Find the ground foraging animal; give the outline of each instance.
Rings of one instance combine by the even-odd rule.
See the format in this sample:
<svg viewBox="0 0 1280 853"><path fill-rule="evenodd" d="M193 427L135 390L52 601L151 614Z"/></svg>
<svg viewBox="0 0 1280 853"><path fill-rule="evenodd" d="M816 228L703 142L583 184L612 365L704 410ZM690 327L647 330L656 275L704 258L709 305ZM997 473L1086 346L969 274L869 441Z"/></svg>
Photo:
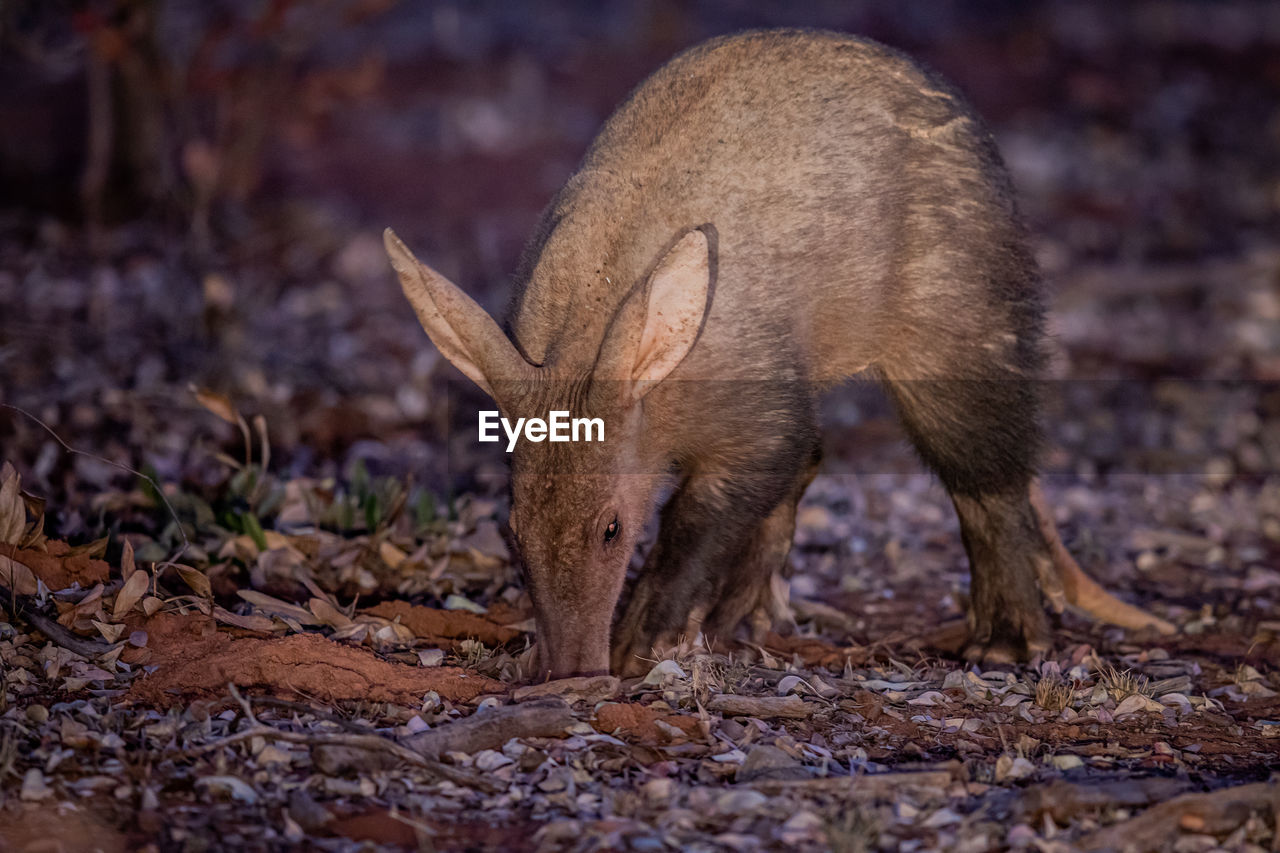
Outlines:
<svg viewBox="0 0 1280 853"><path fill-rule="evenodd" d="M407 296L434 344L513 421L559 410L604 421L606 441L591 443L520 442L511 452L511 526L534 601L541 675L633 671L656 648L691 630L727 638L743 625L758 634L769 622L772 578L785 564L794 530L795 508L820 462L816 404L821 391L860 373L883 383L918 454L946 487L958 514L972 575L968 656L998 660L1024 658L1050 643L1045 605L1073 604L1106 621L1171 630L1171 626L1109 596L1083 575L1062 545L1036 485L1037 379L1043 360L1040 279L1016 210L1013 190L990 135L954 89L901 54L870 41L827 31L754 31L713 40L679 55L645 81L608 121L576 171L546 210L524 254L505 330L462 291L422 263L388 230L387 250ZM674 489L660 512L660 530L618 623L613 616L640 532L666 489Z"/></svg>

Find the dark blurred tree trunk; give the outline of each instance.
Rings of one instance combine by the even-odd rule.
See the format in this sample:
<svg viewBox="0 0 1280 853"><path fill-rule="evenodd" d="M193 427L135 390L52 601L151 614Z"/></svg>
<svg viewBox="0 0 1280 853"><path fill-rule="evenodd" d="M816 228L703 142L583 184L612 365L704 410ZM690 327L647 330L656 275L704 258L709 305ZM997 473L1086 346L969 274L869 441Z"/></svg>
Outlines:
<svg viewBox="0 0 1280 853"><path fill-rule="evenodd" d="M107 15L84 14L81 19L87 35L86 79L88 90L88 136L81 190L85 216L92 236L97 236L106 220L129 215L141 209L160 209L173 204L177 190L173 163L174 149L168 120L170 95L167 89L171 77L157 42L158 0L115 0Z"/></svg>
<svg viewBox="0 0 1280 853"><path fill-rule="evenodd" d="M328 37L385 12L395 0L0 0L0 149L0 181L9 192L5 202L60 216L82 214L93 247L104 251L108 226L141 217L165 220L190 232L190 247L202 256L212 245L215 231L235 230L248 220L240 214L255 198L268 169L270 148L283 130L313 132L336 105L368 95L382 78L376 51L352 65L324 61Z"/></svg>

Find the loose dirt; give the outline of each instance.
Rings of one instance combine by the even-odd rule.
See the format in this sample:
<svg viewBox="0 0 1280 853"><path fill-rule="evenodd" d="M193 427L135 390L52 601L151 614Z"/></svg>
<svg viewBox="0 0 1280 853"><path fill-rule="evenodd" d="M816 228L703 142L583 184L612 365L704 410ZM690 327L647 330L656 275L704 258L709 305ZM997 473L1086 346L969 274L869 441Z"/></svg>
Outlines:
<svg viewBox="0 0 1280 853"><path fill-rule="evenodd" d="M106 582L109 576L109 565L105 561L93 558L84 553L71 553L73 549L67 543L60 541L48 541L44 549L14 549L11 554L8 545L4 550L5 555L28 567L37 578L49 589L55 591L65 589L76 583L87 589L98 583Z"/></svg>
<svg viewBox="0 0 1280 853"><path fill-rule="evenodd" d="M124 853L129 847L124 836L108 823L98 818L92 811L62 803L54 804L25 803L10 805L0 810L0 853L60 853L64 851L96 851L100 853Z"/></svg>
<svg viewBox="0 0 1280 853"><path fill-rule="evenodd" d="M600 732L614 735L634 742L661 744L673 742L673 735L657 725L658 721L677 729L692 739L698 736L698 720L692 716L672 713L659 709L633 703L610 703L601 706L596 713L595 728Z"/></svg>
<svg viewBox="0 0 1280 853"><path fill-rule="evenodd" d="M434 641L439 647L452 648L459 640L472 639L491 647L503 645L521 635L518 630L498 624L483 616L463 611L450 611L413 605L403 601L387 601L361 612L391 620L397 619L418 637Z"/></svg>
<svg viewBox="0 0 1280 853"><path fill-rule="evenodd" d="M336 643L314 634L298 634L276 639L234 638L229 633L210 628L208 617L159 614L145 623L152 664L158 669L133 684L126 697L135 703L164 707L195 699L225 697L227 683L284 698L322 698L327 701L366 700L414 705L430 690L451 701L468 701L481 694L506 692L502 683L452 667L418 668L387 662L368 651Z"/></svg>

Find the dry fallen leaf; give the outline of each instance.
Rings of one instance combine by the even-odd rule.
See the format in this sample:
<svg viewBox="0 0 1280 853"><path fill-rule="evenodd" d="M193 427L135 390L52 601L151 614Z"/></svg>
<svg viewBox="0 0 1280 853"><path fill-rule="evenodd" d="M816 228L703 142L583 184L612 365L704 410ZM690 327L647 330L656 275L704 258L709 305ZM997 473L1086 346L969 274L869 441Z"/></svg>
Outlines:
<svg viewBox="0 0 1280 853"><path fill-rule="evenodd" d="M253 418L253 426L258 438L260 450L260 466L262 471L268 471L271 455L270 444L267 427L266 418L261 414L256 414Z"/></svg>
<svg viewBox="0 0 1280 853"><path fill-rule="evenodd" d="M190 389L200 404L207 410L226 422L233 425L241 425L245 423L243 418L235 407L230 398L223 394L206 389L191 385Z"/></svg>
<svg viewBox="0 0 1280 853"><path fill-rule="evenodd" d="M112 611L113 620L118 620L131 610L142 598L149 586L149 575L142 571L135 571L128 577L123 586L117 594Z"/></svg>
<svg viewBox="0 0 1280 853"><path fill-rule="evenodd" d="M135 559L134 548L127 538L123 543L121 562L121 574L124 581L128 582L137 569Z"/></svg>
<svg viewBox="0 0 1280 853"><path fill-rule="evenodd" d="M212 598L212 589L208 577L202 572L190 566L176 564L175 567L185 583L199 596L207 599Z"/></svg>
<svg viewBox="0 0 1280 853"><path fill-rule="evenodd" d="M257 608L267 613L288 619L292 619L304 625L317 625L322 623L312 612L302 607L254 590L237 590L237 595Z"/></svg>
<svg viewBox="0 0 1280 853"><path fill-rule="evenodd" d="M26 508L21 496L20 477L10 463L6 462L0 468L0 544L9 544L16 545L20 543L26 524Z"/></svg>
<svg viewBox="0 0 1280 853"><path fill-rule="evenodd" d="M263 530L263 536L267 547L266 551L261 551L251 536L247 534L243 534L228 540L219 551L219 556L224 558L233 556L248 560L256 557L260 554L285 548L291 560L298 562L305 561L305 554L293 544L289 537L275 530Z"/></svg>
<svg viewBox="0 0 1280 853"><path fill-rule="evenodd" d="M108 623L98 620L92 620L92 624L108 643L114 643L119 640L126 626L122 624L114 623Z"/></svg>
<svg viewBox="0 0 1280 853"><path fill-rule="evenodd" d="M402 549L389 542L384 541L379 547L379 554L382 560L392 569L398 569L408 556Z"/></svg>
<svg viewBox="0 0 1280 853"><path fill-rule="evenodd" d="M352 625L352 620L326 600L318 597L312 597L308 603L308 608L323 625L337 629L344 629Z"/></svg>
<svg viewBox="0 0 1280 853"><path fill-rule="evenodd" d="M6 556L0 555L0 586L7 588L16 594L25 595L35 595L38 591L38 584L34 575L27 566Z"/></svg>
<svg viewBox="0 0 1280 853"><path fill-rule="evenodd" d="M244 442L245 450L245 465L249 465L252 442L251 434L249 425L228 397L222 394L198 387L193 384L188 386L198 401L204 408L223 420L239 428ZM234 466L238 467L239 463L227 458L227 462Z"/></svg>
<svg viewBox="0 0 1280 853"><path fill-rule="evenodd" d="M269 617L258 614L251 614L245 615L233 613L219 606L213 606L211 615L219 622L247 630L269 632L275 628L276 622Z"/></svg>

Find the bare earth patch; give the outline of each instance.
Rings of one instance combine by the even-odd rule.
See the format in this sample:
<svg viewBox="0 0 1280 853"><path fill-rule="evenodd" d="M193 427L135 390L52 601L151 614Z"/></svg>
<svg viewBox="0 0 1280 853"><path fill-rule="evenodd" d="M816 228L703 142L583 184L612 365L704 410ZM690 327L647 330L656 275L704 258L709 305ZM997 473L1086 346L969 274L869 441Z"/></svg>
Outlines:
<svg viewBox="0 0 1280 853"><path fill-rule="evenodd" d="M305 698L327 702L359 700L413 704L431 690L453 701L468 701L481 694L506 692L502 683L452 667L416 668L377 659L372 653L335 643L313 634L299 634L276 639L234 638L216 629L193 641L175 642L171 631L150 662L157 669L135 682L126 695L130 701L164 708L198 699L224 696L229 684L283 698Z"/></svg>
<svg viewBox="0 0 1280 853"><path fill-rule="evenodd" d="M512 628L497 624L489 618L461 611L450 611L412 605L403 601L387 601L362 612L392 620L397 620L411 630L418 637L437 645L451 647L457 644L446 642L469 639L491 646L501 646L520 636L521 632Z"/></svg>
<svg viewBox="0 0 1280 853"><path fill-rule="evenodd" d="M697 717L675 713L632 703L604 703L597 708L594 725L601 732L615 735L639 743L660 744L699 736Z"/></svg>

